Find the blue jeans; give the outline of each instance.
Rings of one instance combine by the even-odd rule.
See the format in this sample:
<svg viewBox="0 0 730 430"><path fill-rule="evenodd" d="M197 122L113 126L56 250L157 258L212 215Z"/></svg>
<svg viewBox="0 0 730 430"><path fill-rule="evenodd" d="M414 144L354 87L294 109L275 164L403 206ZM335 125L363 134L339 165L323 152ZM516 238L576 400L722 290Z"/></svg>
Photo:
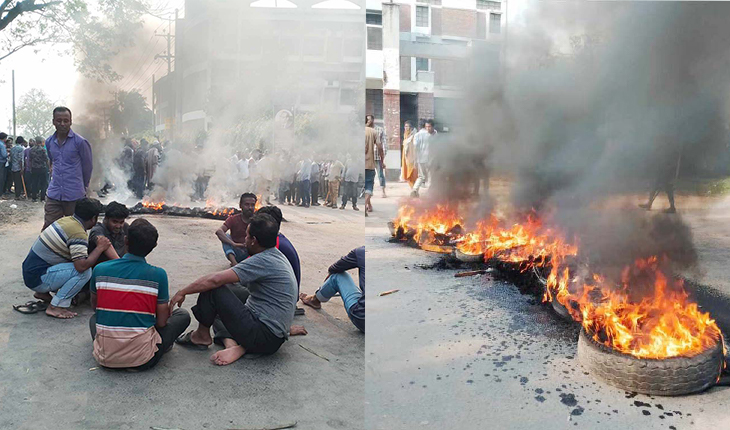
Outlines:
<svg viewBox="0 0 730 430"><path fill-rule="evenodd" d="M330 275L328 279L317 291L315 295L320 302L326 302L337 293L339 292L341 296L349 317L352 319L350 312L351 307L357 303L363 293L355 283L351 276L347 273L336 273Z"/></svg>
<svg viewBox="0 0 730 430"><path fill-rule="evenodd" d="M382 166L383 166L382 161L380 160L375 160L375 164L378 177L381 188L386 186L385 172Z"/></svg>
<svg viewBox="0 0 730 430"><path fill-rule="evenodd" d="M372 195L373 194L375 174L375 170L371 169L366 169L365 172L365 180L364 193Z"/></svg>
<svg viewBox="0 0 730 430"><path fill-rule="evenodd" d="M41 278L42 283L38 286L32 289L34 292L43 293L57 292L50 303L54 306L66 308L70 306L73 298L83 287L90 279L92 274L92 269L88 269L83 272L78 272L75 268L73 263L62 263L48 268L47 272Z"/></svg>
<svg viewBox="0 0 730 430"><path fill-rule="evenodd" d="M222 243L222 245L226 258L229 254L233 254L237 262L241 262L243 260L248 257L248 253L245 249L239 248L234 247L226 243ZM226 234L227 237L232 240L230 234Z"/></svg>

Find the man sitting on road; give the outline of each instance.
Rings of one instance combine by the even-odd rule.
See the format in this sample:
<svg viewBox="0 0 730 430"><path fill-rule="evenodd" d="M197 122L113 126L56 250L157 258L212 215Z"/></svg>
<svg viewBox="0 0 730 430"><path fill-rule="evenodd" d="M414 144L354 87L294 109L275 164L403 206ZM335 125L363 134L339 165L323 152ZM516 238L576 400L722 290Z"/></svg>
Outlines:
<svg viewBox="0 0 730 430"><path fill-rule="evenodd" d="M106 237L113 244L99 258L96 264L111 260L117 259L125 255L126 251L126 239L128 232L129 225L126 221L129 215L129 211L127 207L120 203L113 201L107 205L104 218L102 222L95 225L89 232L89 243L88 252L91 253L96 247L96 238L100 236Z"/></svg>
<svg viewBox="0 0 730 430"><path fill-rule="evenodd" d="M112 244L106 237L97 237L95 250L88 254L88 236L86 231L95 225L102 207L101 203L94 199L85 198L78 201L74 210L74 215L61 218L44 230L33 245L22 266L25 285L35 292L34 297L44 302L28 303L24 306L13 307L23 313L36 313L50 303L46 310L46 315L66 319L75 317L77 314L68 310L74 297L91 277L91 269L98 259ZM56 292L55 297L51 296L50 292Z"/></svg>
<svg viewBox="0 0 730 430"><path fill-rule="evenodd" d="M361 332L365 333L365 250L364 246L355 249L329 267L325 282L314 295L299 294L303 303L316 309L321 309L321 302L326 302L338 292L341 296L346 310L351 321ZM358 267L359 277L359 289L346 271Z"/></svg>
<svg viewBox="0 0 730 430"><path fill-rule="evenodd" d="M164 269L147 264L145 257L157 246L158 233L155 227L145 219L136 219L130 226L125 241L128 251L123 257L97 265L93 270L91 282L91 296L92 308L96 311L89 322L93 345L93 355L99 364L105 367L144 370L154 367L165 353L173 347L176 338L185 331L190 322L190 314L181 308L170 313L167 275Z"/></svg>
<svg viewBox="0 0 730 430"><path fill-rule="evenodd" d="M226 256L232 267L243 260L248 256L244 243L246 236L246 230L250 220L254 212L257 200L257 196L252 193L245 193L241 195L239 206L241 210L240 214L229 216L224 223L215 233L218 238L221 242ZM230 229L230 234L225 233Z"/></svg>
<svg viewBox="0 0 730 430"><path fill-rule="evenodd" d="M210 329L218 315L228 335L222 341L226 348L211 355L211 361L218 365L226 365L234 362L246 353L261 354L274 354L288 337L297 299L296 279L290 264L282 253L275 247L278 234L278 223L269 214L255 214L248 225L245 243L249 257L230 269L204 276L176 293L170 301L171 310L176 305L181 306L186 295L199 293L197 304L191 309L199 323L198 328L177 339L178 344L205 349L213 342ZM245 303L227 285L239 282L251 292Z"/></svg>

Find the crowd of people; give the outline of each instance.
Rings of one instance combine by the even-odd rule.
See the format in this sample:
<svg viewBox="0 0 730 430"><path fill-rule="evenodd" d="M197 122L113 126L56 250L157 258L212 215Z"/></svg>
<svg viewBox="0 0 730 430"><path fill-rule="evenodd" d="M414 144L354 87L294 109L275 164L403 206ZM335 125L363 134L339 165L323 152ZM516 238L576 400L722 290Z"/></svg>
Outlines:
<svg viewBox="0 0 730 430"><path fill-rule="evenodd" d="M47 188L50 177L50 164L45 141L42 137L34 137L27 142L23 136L18 136L14 139L3 132L0 132L0 193L10 197L14 192L15 200L30 199L34 202L40 201L45 202Z"/></svg>
<svg viewBox="0 0 730 430"><path fill-rule="evenodd" d="M170 296L166 270L147 264L146 257L156 248L160 238L157 230L147 219L139 218L128 224L129 210L125 205L114 201L104 207L99 201L88 197L88 186L91 173L91 148L87 140L71 130L71 111L64 107L54 109L53 120L56 131L46 142L52 173L45 208L44 227L22 263L23 282L33 293L34 300L12 307L25 315L44 311L50 317L69 319L79 315L70 308L79 304L86 290L94 313L89 322L94 358L103 367L144 370L154 367L175 343L197 349L206 349L214 342L225 347L211 356L211 361L219 365L231 364L245 354L274 354L291 335L307 335L305 327L292 325L295 314L304 312L295 305L301 299L305 305L317 308L337 293L341 295L348 315L355 326L364 333L364 247L358 248L332 265L323 285L311 296L300 293L301 263L294 245L280 231L283 214L277 206L267 205L255 211L257 195L246 192L240 196L241 212L228 218L215 233L232 268L203 276ZM181 308L186 295L199 294L192 312L198 323L197 328L184 334L191 321L190 313ZM359 288L345 271L359 268ZM154 177L154 169L145 168L145 188ZM133 162L142 151L142 142L138 148L130 147Z"/></svg>

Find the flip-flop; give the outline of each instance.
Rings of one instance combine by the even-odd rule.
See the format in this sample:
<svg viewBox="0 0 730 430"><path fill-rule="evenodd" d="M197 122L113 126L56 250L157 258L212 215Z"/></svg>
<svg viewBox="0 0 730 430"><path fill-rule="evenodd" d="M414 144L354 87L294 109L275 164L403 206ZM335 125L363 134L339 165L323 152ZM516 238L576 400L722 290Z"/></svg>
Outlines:
<svg viewBox="0 0 730 430"><path fill-rule="evenodd" d="M191 339L192 331L191 331L177 338L175 342L183 346L195 349L202 350L207 350L210 345L204 345L193 343Z"/></svg>
<svg viewBox="0 0 730 430"><path fill-rule="evenodd" d="M40 311L45 311L48 305L44 302L40 300L36 301L30 301L22 305L13 305L13 309L21 313L26 314L34 314Z"/></svg>

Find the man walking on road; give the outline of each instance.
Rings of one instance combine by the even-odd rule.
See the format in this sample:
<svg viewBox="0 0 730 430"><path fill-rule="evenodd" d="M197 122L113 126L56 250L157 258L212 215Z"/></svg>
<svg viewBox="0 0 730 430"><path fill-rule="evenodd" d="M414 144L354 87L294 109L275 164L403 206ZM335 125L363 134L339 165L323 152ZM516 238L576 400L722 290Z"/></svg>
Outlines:
<svg viewBox="0 0 730 430"><path fill-rule="evenodd" d="M436 132L433 126L433 120L429 119L425 121L423 128L415 135L415 142L418 174L418 178L415 182L411 197L419 197L419 188L424 185L428 178L430 170L429 159L429 148L436 133Z"/></svg>
<svg viewBox="0 0 730 430"><path fill-rule="evenodd" d="M383 151L379 133L373 128L374 118L372 115L366 115L365 151L365 185L364 189L365 199L365 217L372 211L371 197L373 193L376 161L375 160L375 153L379 154L381 162L382 168L385 168Z"/></svg>
<svg viewBox="0 0 730 430"><path fill-rule="evenodd" d="M72 120L72 112L66 107L56 107L53 112L53 122L56 132L46 140L46 147L51 165L51 179L47 191L47 198L45 206L45 216L43 230L61 217L73 215L76 202L86 197L93 166L91 146L87 140L71 130Z"/></svg>

